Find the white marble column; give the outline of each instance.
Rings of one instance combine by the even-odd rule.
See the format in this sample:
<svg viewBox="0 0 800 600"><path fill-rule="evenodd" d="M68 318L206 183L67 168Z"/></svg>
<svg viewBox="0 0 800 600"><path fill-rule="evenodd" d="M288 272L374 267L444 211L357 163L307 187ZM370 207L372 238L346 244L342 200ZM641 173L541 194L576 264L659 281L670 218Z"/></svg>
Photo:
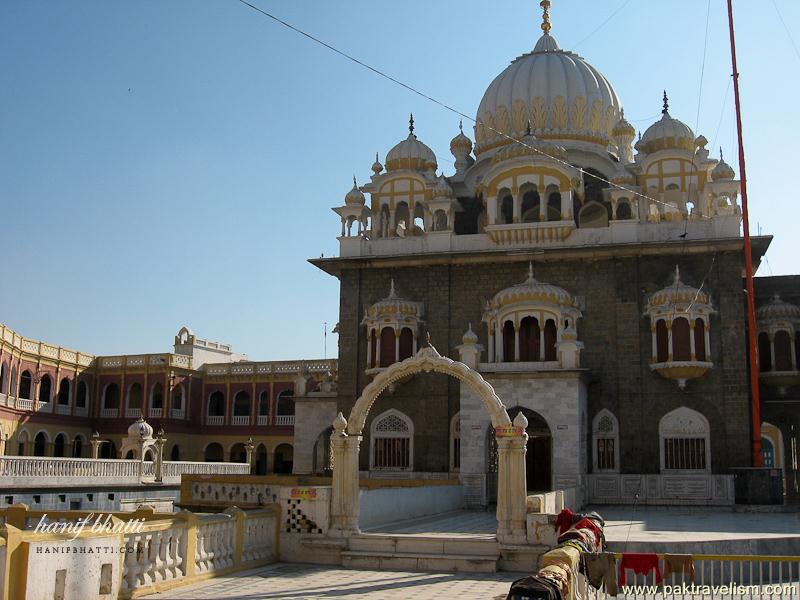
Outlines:
<svg viewBox="0 0 800 600"><path fill-rule="evenodd" d="M358 523L359 509L359 485L358 454L362 436L358 435L349 436L345 431L347 422L340 411L334 422L334 432L331 439L334 465L332 483L329 536L338 537L347 537L359 533Z"/></svg>

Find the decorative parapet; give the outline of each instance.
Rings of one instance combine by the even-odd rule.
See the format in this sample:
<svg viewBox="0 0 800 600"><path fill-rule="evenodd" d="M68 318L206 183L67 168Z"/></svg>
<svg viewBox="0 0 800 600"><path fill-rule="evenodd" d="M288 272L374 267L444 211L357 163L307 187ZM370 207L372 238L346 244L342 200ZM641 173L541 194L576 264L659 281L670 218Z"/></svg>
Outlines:
<svg viewBox="0 0 800 600"><path fill-rule="evenodd" d="M275 374L287 374L291 375L306 374L324 374L328 372L336 373L339 362L335 359L323 359L321 360L247 362L204 364L203 370L207 376L212 377L234 375L232 376Z"/></svg>
<svg viewBox="0 0 800 600"><path fill-rule="evenodd" d="M192 357L183 355L168 353L159 353L157 354L127 355L98 357L98 368L101 370L116 370L123 369L128 370L143 369L146 367L168 367L192 369Z"/></svg>
<svg viewBox="0 0 800 600"><path fill-rule="evenodd" d="M30 355L34 357L65 363L76 366L83 367L87 367L91 365L95 357L92 355L84 353L39 341L23 337L4 325L0 324L0 340L10 345L24 354Z"/></svg>

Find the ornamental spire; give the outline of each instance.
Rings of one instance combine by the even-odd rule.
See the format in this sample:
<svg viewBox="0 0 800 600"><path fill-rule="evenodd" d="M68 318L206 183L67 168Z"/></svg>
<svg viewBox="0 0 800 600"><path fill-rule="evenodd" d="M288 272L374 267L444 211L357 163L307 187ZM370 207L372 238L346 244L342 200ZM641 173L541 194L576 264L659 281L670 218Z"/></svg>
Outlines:
<svg viewBox="0 0 800 600"><path fill-rule="evenodd" d="M410 113L409 126L409 131L411 135L413 135L414 129L414 124L413 113Z"/></svg>
<svg viewBox="0 0 800 600"><path fill-rule="evenodd" d="M666 90L664 90L663 95L663 105L662 114L666 115L668 113L669 103L669 102Z"/></svg>
<svg viewBox="0 0 800 600"><path fill-rule="evenodd" d="M545 35L549 35L551 28L549 9L551 5L551 0L541 0L540 5L543 10L543 16L542 21L541 28Z"/></svg>
<svg viewBox="0 0 800 600"><path fill-rule="evenodd" d="M354 174L353 177L354 188L357 188L357 184L356 177Z"/></svg>

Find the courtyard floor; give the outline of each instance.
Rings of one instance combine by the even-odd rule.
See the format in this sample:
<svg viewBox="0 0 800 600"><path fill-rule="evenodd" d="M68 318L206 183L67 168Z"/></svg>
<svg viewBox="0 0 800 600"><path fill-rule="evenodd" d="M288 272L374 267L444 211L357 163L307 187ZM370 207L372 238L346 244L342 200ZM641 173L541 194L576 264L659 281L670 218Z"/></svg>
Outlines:
<svg viewBox="0 0 800 600"><path fill-rule="evenodd" d="M343 568L301 564L278 563L266 567L231 575L147 597L160 600L179 599L253 600L268 599L295 600L330 598L344 598L349 600L416 599L430 599L487 600L505 598L511 583L522 575L511 573L419 573L390 571L351 570Z"/></svg>

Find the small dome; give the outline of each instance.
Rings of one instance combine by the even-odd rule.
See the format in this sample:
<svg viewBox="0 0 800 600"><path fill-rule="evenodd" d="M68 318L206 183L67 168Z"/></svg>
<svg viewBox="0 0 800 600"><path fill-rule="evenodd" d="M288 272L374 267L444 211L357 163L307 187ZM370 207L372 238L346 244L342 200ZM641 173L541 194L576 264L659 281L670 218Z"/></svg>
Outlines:
<svg viewBox="0 0 800 600"><path fill-rule="evenodd" d="M532 265L530 263L528 277L524 282L505 289L497 293L490 303L490 308L497 308L522 301L531 300L549 303L560 306L577 307L576 302L572 295L562 288L551 284L540 282L534 278Z"/></svg>
<svg viewBox="0 0 800 600"><path fill-rule="evenodd" d="M735 172L731 166L724 161L722 153L722 149L720 149L720 159L718 163L711 172L712 181L718 181L733 180L735 177Z"/></svg>
<svg viewBox="0 0 800 600"><path fill-rule="evenodd" d="M148 439L152 438L153 428L145 421L143 417L140 417L139 420L131 424L128 428L128 437L133 438Z"/></svg>
<svg viewBox="0 0 800 600"><path fill-rule="evenodd" d="M781 300L779 294L775 294L771 300L766 304L760 307L757 311L757 321L764 322L772 320L781 320L800 321L800 307L790 303Z"/></svg>
<svg viewBox="0 0 800 600"><path fill-rule="evenodd" d="M433 197L436 198L442 197L447 198L453 198L453 191L446 178L445 178L443 174L439 176L433 189Z"/></svg>
<svg viewBox="0 0 800 600"><path fill-rule="evenodd" d="M668 109L668 100L665 91L664 96L664 107L662 111L662 118L647 129L641 139L636 143L636 148L645 153L652 153L664 149L676 148L694 152L696 145L695 137L690 127L681 121L670 116Z"/></svg>
<svg viewBox="0 0 800 600"><path fill-rule="evenodd" d="M636 132L634 127L624 118L624 109L621 109L620 114L620 118L614 126L612 130L612 135L615 137L634 137Z"/></svg>
<svg viewBox="0 0 800 600"><path fill-rule="evenodd" d="M471 327L471 323L470 322L468 329L462 337L462 342L466 345L472 345L477 344L478 340L477 334L473 331Z"/></svg>
<svg viewBox="0 0 800 600"><path fill-rule="evenodd" d="M463 126L461 121L459 124L459 133L450 141L450 148L451 152L454 156L465 155L469 155L472 151L473 145L471 140L463 132Z"/></svg>
<svg viewBox="0 0 800 600"><path fill-rule="evenodd" d="M388 296L366 309L366 313L365 317L374 317L387 316L394 317L415 316L419 317L423 311L423 307L422 303L415 302L399 297L396 292L393 278L390 285L390 292Z"/></svg>
<svg viewBox="0 0 800 600"><path fill-rule="evenodd" d="M495 163L519 156L528 155L544 159L555 158L566 160L567 156L566 148L556 143L539 139L531 133L530 122L526 132L518 141L500 149L492 158L492 162Z"/></svg>
<svg viewBox="0 0 800 600"><path fill-rule="evenodd" d="M345 199L345 203L348 205L365 205L365 196L358 187L354 175L353 180L353 188L346 194Z"/></svg>
<svg viewBox="0 0 800 600"><path fill-rule="evenodd" d="M375 162L372 164L371 169L375 175L376 175L380 174L383 169L383 165L379 162L378 153L376 152L375 158Z"/></svg>
<svg viewBox="0 0 800 600"><path fill-rule="evenodd" d="M413 132L414 128L413 119L413 114L410 119L408 137L393 147L387 154L385 162L387 171L400 169L435 170L437 166L437 160L435 155L429 147L417 139Z"/></svg>
<svg viewBox="0 0 800 600"><path fill-rule="evenodd" d="M667 306L677 306L681 305L698 307L710 305L710 300L708 295L703 291L688 285L681 281L678 267L676 265L673 283L658 291L653 294L648 301L648 309L653 308Z"/></svg>

